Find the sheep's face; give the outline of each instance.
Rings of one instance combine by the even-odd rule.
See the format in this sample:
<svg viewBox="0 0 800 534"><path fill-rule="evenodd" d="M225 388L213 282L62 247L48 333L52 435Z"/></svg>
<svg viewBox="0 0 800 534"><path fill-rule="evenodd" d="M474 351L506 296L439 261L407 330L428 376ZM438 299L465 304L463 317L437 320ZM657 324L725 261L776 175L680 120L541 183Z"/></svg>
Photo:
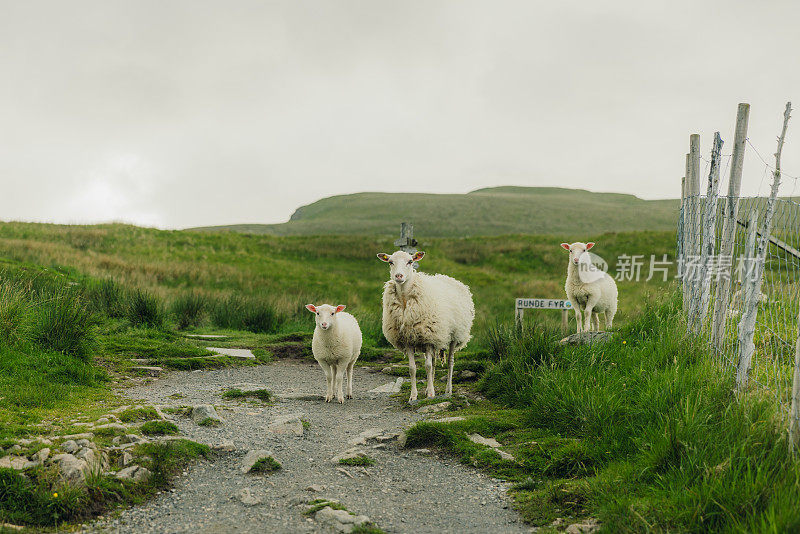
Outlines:
<svg viewBox="0 0 800 534"><path fill-rule="evenodd" d="M333 327L337 319L336 315L345 309L346 305L339 305L335 307L327 304L316 306L312 304L305 305L309 311L315 314L316 325L323 330L327 330Z"/></svg>
<svg viewBox="0 0 800 534"><path fill-rule="evenodd" d="M570 261L576 266L580 263L580 259L582 255L592 248L595 244L594 242L584 243L580 242L576 242L571 244L565 243L561 243L561 247L568 251L570 255Z"/></svg>
<svg viewBox="0 0 800 534"><path fill-rule="evenodd" d="M391 255L380 253L377 256L380 260L389 264L390 268L390 277L396 284L401 285L410 282L413 278L415 274L414 262L419 261L424 257L425 253L421 251L415 253L413 256L403 251L397 251Z"/></svg>

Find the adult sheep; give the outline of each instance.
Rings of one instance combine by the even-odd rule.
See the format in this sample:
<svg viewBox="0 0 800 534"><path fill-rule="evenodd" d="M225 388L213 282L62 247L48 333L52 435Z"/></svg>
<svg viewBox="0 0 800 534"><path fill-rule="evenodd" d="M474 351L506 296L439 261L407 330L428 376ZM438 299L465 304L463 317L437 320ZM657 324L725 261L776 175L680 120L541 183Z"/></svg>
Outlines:
<svg viewBox="0 0 800 534"><path fill-rule="evenodd" d="M430 398L435 396L434 379L434 354L447 352L448 371L445 395L452 395L452 380L455 352L466 346L471 337L471 328L474 317L474 306L470 290L466 285L448 276L440 274L432 275L416 272L413 262L423 260L424 252L416 252L413 256L403 251L398 251L390 255L380 252L377 257L390 265L390 280L384 284L382 325L384 337L396 348L408 356L411 385L410 402L417 401L417 394L415 352L424 352L427 375L426 395Z"/></svg>
<svg viewBox="0 0 800 534"><path fill-rule="evenodd" d="M592 242L588 243L577 242L570 244L561 242L561 247L570 252L565 290L575 312L577 325L577 332L590 331L593 325L599 331L599 319L598 314L604 314L606 330L611 329L617 309L618 291L614 279L606 273L592 266L588 251L596 244Z"/></svg>

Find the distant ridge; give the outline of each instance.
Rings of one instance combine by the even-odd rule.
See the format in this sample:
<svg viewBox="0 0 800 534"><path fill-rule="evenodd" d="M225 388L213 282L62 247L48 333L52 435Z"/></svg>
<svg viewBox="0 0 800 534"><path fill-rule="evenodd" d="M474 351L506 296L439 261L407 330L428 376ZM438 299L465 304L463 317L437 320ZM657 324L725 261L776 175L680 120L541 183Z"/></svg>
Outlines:
<svg viewBox="0 0 800 534"><path fill-rule="evenodd" d="M398 234L400 221L413 221L417 236L434 237L485 236L509 234L553 234L576 236L612 232L649 230L660 231L675 230L680 200L644 200L632 195L615 193L597 193L584 190L547 187L502 186L480 189L464 194L392 193L367 192L329 197L298 208L287 223L273 224L244 224L191 228L195 231L220 231L280 235L325 235L332 234L385 236Z"/></svg>

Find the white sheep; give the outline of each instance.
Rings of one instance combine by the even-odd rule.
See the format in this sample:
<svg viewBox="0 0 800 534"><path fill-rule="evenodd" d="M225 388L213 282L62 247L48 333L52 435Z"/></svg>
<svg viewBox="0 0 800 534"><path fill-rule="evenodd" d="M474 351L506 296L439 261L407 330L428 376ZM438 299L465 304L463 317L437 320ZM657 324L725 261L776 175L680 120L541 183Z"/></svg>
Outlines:
<svg viewBox="0 0 800 534"><path fill-rule="evenodd" d="M403 251L398 251L390 255L379 253L377 258L390 264L390 280L384 284L382 325L384 336L396 348L408 356L411 385L410 403L417 400L415 351L425 352L426 358L427 384L426 393L429 398L435 396L434 381L433 355L447 353L448 369L446 395L452 395L452 379L454 363L454 352L464 347L471 338L471 328L474 317L474 306L470 290L466 285L448 276L440 274L431 275L416 272L413 262L422 260L425 253L420 251L413 256Z"/></svg>
<svg viewBox="0 0 800 534"><path fill-rule="evenodd" d="M339 305L335 307L327 304L316 306L309 304L305 307L315 315L316 325L312 341L312 349L314 357L325 373L327 383L326 402L332 402L335 388L337 401L344 404L342 386L345 370L347 374L347 398L352 399L353 368L360 353L362 345L362 334L357 321L351 314L344 312L345 306Z"/></svg>
<svg viewBox="0 0 800 534"><path fill-rule="evenodd" d="M617 309L618 290L613 277L593 266L588 251L596 244L592 242L588 243L577 242L570 244L561 242L561 247L570 252L565 289L576 315L577 332L590 331L594 325L595 330L599 330L599 314L604 314L605 320L605 326L607 330L611 328Z"/></svg>

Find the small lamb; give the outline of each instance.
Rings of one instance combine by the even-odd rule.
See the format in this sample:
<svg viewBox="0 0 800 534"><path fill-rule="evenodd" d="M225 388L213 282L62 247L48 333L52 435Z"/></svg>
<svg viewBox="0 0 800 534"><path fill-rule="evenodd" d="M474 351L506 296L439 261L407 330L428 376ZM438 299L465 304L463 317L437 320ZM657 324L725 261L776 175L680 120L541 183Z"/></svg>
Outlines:
<svg viewBox="0 0 800 534"><path fill-rule="evenodd" d="M357 321L351 314L344 312L345 306L339 305L335 307L327 304L317 306L309 304L305 307L315 315L316 327L313 334L312 349L314 357L322 368L326 375L327 389L325 401L330 403L333 399L335 387L338 402L344 404L343 383L345 368L347 373L347 398L352 399L353 368L359 356L362 345L362 334Z"/></svg>
<svg viewBox="0 0 800 534"><path fill-rule="evenodd" d="M415 351L425 352L427 377L426 395L430 398L435 396L433 359L435 355L443 355L447 351L448 371L445 395L452 395L452 379L454 364L454 352L464 347L471 338L471 329L475 314L471 291L465 284L448 276L440 274L431 275L417 272L413 263L422 259L425 253L421 251L411 255L404 251L397 251L390 255L380 252L377 257L390 265L390 279L384 284L382 327L385 338L396 348L408 356L411 387L410 402L417 401L417 394Z"/></svg>
<svg viewBox="0 0 800 534"><path fill-rule="evenodd" d="M575 312L578 332L595 330L599 330L599 314L604 314L605 320L605 326L607 330L611 328L618 304L618 290L613 277L591 265L591 261L588 252L596 243L588 243L576 242L571 244L561 242L561 247L570 253L565 290Z"/></svg>

